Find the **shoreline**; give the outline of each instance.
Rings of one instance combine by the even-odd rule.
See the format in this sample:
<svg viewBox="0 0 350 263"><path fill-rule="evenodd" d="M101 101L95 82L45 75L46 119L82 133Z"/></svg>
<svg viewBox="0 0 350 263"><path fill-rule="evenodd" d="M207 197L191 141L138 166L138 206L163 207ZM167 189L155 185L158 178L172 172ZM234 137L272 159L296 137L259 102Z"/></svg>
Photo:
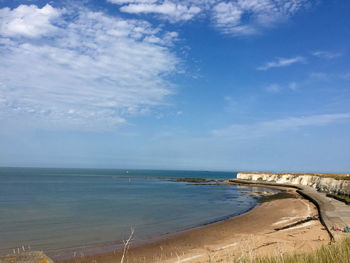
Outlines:
<svg viewBox="0 0 350 263"><path fill-rule="evenodd" d="M107 242L74 246L57 249L46 250L45 253L56 261L59 262L73 259L75 254L77 257L78 255L91 256L110 253L114 251L120 251L124 248L123 240L116 240L114 241L107 241ZM247 213L259 206L262 203L258 200L257 203L245 210L238 213L234 213L209 219L204 222L184 227L180 229L169 232L165 232L161 234L157 234L146 239L134 241L132 243L133 247L137 247L164 240L194 230L238 217ZM215 185L233 185L227 180L219 180L199 178L162 178L162 180L180 182L191 183L191 185L208 185L206 184ZM237 186L250 189L253 194L254 192L252 188L260 188L275 189L281 192L285 191L285 189L281 187L270 186L248 185L242 185ZM265 196L263 194L259 197Z"/></svg>
<svg viewBox="0 0 350 263"><path fill-rule="evenodd" d="M54 259L54 262L64 262L69 261L75 258L73 255L76 254L76 258L81 255L92 257L98 255L106 254L114 252L118 252L122 251L124 247L123 240L117 240L119 241L114 241L102 243L98 243L94 245L85 245L64 248L45 252L50 258ZM203 223L188 227L183 229L154 236L144 240L132 241L132 248L139 247L170 239L179 235L185 234L189 232L217 224L223 222L227 220L232 220L239 217L244 215L252 211L261 205L261 203L257 203L256 205L252 207L238 215L234 214L229 215L220 217Z"/></svg>
<svg viewBox="0 0 350 263"><path fill-rule="evenodd" d="M257 243L255 248L253 248L256 254L262 255L269 254L274 246L282 246L284 253L307 250L329 243L328 232L324 230L319 220L314 220L309 222L305 222L286 230L280 231L275 231L272 225L276 224L283 227L283 220L287 225L293 224L310 216L319 216L316 207L297 193L295 189L276 186L264 186L256 184L257 186L265 188L272 188L294 193L295 198L289 198L260 203L245 213L206 224L154 239L133 243L126 256L127 262L178 262L180 257L180 262L206 262L211 254L234 253L244 250L243 244L249 240L248 244ZM122 254L121 250L115 250L107 252L81 256L68 259L55 259L56 262L65 263L81 263L95 260L99 262L106 263L119 262ZM302 241L303 245L298 248L295 246ZM286 207L293 208L291 212ZM309 242L305 243L308 238Z"/></svg>
<svg viewBox="0 0 350 263"><path fill-rule="evenodd" d="M334 198L329 198L327 193L337 190L333 186L325 184L328 188L327 191L318 185L313 184L315 183L304 179L303 183L299 182L298 184L294 181L287 178L283 183L269 180L261 180L261 178L256 178L252 180L248 180L244 178L245 174L241 173L243 178L228 180L228 183L249 185L256 184L270 186L279 186L295 188L297 193L314 204L317 208L319 215L319 219L320 221L327 231L332 242L341 241L345 237L343 232L333 230L338 227L342 228L350 225L350 211L347 204ZM349 189L346 183L345 185L340 184L343 190ZM262 175L259 173L252 173L256 175ZM294 174L286 174L290 176ZM337 181L336 185L340 185ZM346 174L347 178L350 175ZM238 177L241 177L238 173Z"/></svg>
<svg viewBox="0 0 350 263"><path fill-rule="evenodd" d="M64 262L72 260L77 257L81 255L92 257L97 255L101 255L118 252L122 251L124 247L123 240L117 240L115 241L77 246L64 248L55 250L50 250L44 253L57 262ZM197 230L220 223L228 220L232 220L239 217L249 213L261 205L259 200L255 205L242 212L238 214L230 214L214 218L202 223L192 225L172 232L168 232L150 237L146 239L142 240L132 241L132 248L136 248L159 242L166 240L171 239L179 235L185 234L192 231ZM269 186L265 187L258 187L261 188L269 188L282 190L282 188L276 187L272 187ZM252 188L251 186L243 186L241 187Z"/></svg>
<svg viewBox="0 0 350 263"><path fill-rule="evenodd" d="M78 258L87 258L99 257L104 255L108 255L112 253L115 255L118 253L122 252L123 248L124 248L123 241L116 241L114 242L102 243L95 246L84 246L70 247L57 250L63 252L61 253L50 251L44 253L54 260L54 262L62 263L67 262L72 262L73 259L76 263ZM225 222L226 221L234 220L251 212L255 209L259 207L263 203L257 203L255 206L247 210L240 214L236 215L231 215L225 216L200 224L180 230L159 235L143 240L133 241L129 250L136 249L170 240L179 236L188 234L189 232L201 230L201 229Z"/></svg>

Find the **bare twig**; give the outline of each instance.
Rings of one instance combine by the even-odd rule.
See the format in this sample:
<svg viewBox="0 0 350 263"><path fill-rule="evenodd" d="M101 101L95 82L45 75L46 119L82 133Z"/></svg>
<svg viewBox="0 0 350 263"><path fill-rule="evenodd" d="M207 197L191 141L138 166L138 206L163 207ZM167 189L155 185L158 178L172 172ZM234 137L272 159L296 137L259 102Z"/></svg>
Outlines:
<svg viewBox="0 0 350 263"><path fill-rule="evenodd" d="M124 262L124 258L127 251L130 245L130 243L133 237L134 232L134 228L131 228L131 233L128 239L122 242L124 243L124 247L122 257L120 263L123 263Z"/></svg>

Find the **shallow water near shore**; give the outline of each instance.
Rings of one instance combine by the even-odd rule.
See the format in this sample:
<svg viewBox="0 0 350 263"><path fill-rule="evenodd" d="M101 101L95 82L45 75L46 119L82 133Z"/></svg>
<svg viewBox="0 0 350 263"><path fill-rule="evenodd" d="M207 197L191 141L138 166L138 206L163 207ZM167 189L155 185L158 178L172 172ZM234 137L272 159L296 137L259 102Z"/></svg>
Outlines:
<svg viewBox="0 0 350 263"><path fill-rule="evenodd" d="M30 246L32 250L43 250L49 253L60 253L70 248L84 247L89 248L97 247L103 244L117 244L128 237L131 227L135 229L135 240L140 241L206 224L230 216L238 215L249 210L258 203L248 192L253 191L259 191L263 189L225 185L193 184L185 182L175 182L166 179L189 177L193 178L220 179L234 178L237 173L229 172L127 170L78 169L17 168L0 168L0 254L10 253L14 247ZM271 189L262 191L276 191Z"/></svg>

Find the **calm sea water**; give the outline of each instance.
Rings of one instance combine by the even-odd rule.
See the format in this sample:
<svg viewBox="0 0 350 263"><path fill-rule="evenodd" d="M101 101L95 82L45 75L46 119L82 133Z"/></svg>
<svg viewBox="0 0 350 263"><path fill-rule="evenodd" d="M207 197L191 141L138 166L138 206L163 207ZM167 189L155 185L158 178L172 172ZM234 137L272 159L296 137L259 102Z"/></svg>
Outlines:
<svg viewBox="0 0 350 263"><path fill-rule="evenodd" d="M0 254L7 254L14 248L22 245L52 253L69 248L86 247L94 247L104 244L116 244L129 236L131 226L135 229L135 239L140 241L201 225L228 216L240 214L250 209L256 205L256 200L248 193L253 189L226 185L202 185L164 180L168 178L191 177L214 179L226 179L235 177L236 173L220 172L166 171L136 170L70 169L18 168L0 168Z"/></svg>

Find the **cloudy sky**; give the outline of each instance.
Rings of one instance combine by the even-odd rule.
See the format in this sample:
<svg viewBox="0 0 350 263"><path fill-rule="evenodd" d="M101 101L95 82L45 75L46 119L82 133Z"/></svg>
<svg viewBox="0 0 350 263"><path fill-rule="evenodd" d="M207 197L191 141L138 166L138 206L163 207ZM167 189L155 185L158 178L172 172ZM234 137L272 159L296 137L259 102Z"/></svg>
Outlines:
<svg viewBox="0 0 350 263"><path fill-rule="evenodd" d="M298 171L350 172L350 2L345 0L334 1L286 0L88 0L82 1L0 0L0 166L80 167L170 169Z"/></svg>

